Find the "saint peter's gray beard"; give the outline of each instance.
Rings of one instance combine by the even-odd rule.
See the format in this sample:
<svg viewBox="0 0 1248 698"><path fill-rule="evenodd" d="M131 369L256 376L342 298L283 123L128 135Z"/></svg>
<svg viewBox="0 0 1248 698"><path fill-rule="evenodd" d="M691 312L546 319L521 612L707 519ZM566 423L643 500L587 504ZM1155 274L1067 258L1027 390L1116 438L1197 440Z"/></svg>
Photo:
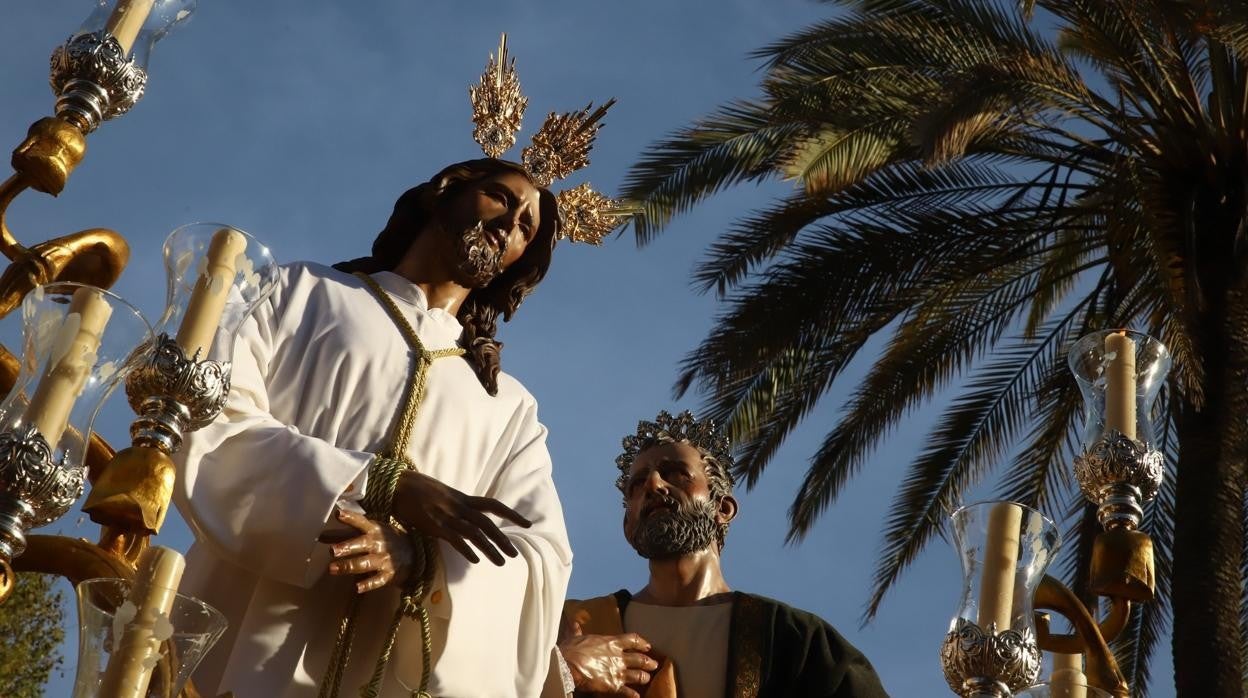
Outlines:
<svg viewBox="0 0 1248 698"><path fill-rule="evenodd" d="M660 501L673 508L662 510L655 510L639 522L629 542L642 557L648 559L668 559L706 549L717 540L718 525L716 520L717 510L713 502L706 500L692 500L684 504L671 497L663 497Z"/></svg>
<svg viewBox="0 0 1248 698"><path fill-rule="evenodd" d="M499 250L493 251L485 232L483 222L479 221L476 225L464 231L455 247L456 257L456 264L470 286L474 288L483 288L502 272L502 257L506 250L506 239Z"/></svg>

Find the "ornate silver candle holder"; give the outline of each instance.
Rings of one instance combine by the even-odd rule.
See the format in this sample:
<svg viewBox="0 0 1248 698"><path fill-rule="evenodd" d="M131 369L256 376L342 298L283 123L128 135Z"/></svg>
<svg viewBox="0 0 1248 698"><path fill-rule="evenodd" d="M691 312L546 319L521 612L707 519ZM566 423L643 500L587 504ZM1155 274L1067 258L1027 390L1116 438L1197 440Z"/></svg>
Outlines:
<svg viewBox="0 0 1248 698"><path fill-rule="evenodd" d="M129 58L116 38L102 30L74 35L54 50L51 56L50 84L57 97L56 115L80 129L85 135L93 131L103 122L126 113L143 97L147 81L147 72L135 59Z"/></svg>
<svg viewBox="0 0 1248 698"><path fill-rule="evenodd" d="M1056 525L1037 511L1015 502L986 502L962 507L951 515L951 539L961 561L963 576L960 602L941 647L941 661L948 686L961 698L1007 698L1037 682L1042 662L1034 618L1034 594L1061 543Z"/></svg>
<svg viewBox="0 0 1248 698"><path fill-rule="evenodd" d="M105 528L100 545L131 560L140 553L147 537L159 532L169 508L177 472L171 456L181 449L184 435L209 425L222 411L230 393L231 359L237 331L256 306L269 295L277 280L277 266L265 246L241 230L220 224L202 223L179 227L165 240L164 253L168 284L167 307L156 327L157 337L133 356L134 369L125 385L129 403L138 416L131 424L131 446L116 453L97 478L82 510ZM183 335L185 318L207 262L213 239L223 231L235 233L249 241L242 252L233 260L236 272L226 282L225 297L211 341L188 357L182 342L196 342Z"/></svg>
<svg viewBox="0 0 1248 698"><path fill-rule="evenodd" d="M968 620L959 618L943 642L941 652L942 667L949 686L956 694L970 698L1006 698L1034 684L1039 675L1041 667L1041 655L1035 634L1028 627L1020 631L1008 630L998 633L994 627L987 630Z"/></svg>
<svg viewBox="0 0 1248 698"><path fill-rule="evenodd" d="M1087 499L1098 506L1098 519L1106 530L1122 527L1133 530L1138 527L1143 515L1142 505L1152 500L1159 491L1164 475L1164 458L1162 453L1143 442L1132 439L1116 430L1109 430L1084 453L1074 459L1074 472L1081 489Z"/></svg>
<svg viewBox="0 0 1248 698"><path fill-rule="evenodd" d="M127 380L126 391L129 404L139 417L131 425L130 433L133 445L154 447L171 454L179 450L185 432L197 430L211 423L221 412L229 395L231 364L197 357L188 358L175 340L163 333L156 338L154 345L141 348L142 358Z"/></svg>
<svg viewBox="0 0 1248 698"><path fill-rule="evenodd" d="M25 531L49 524L64 515L83 493L86 478L85 457L95 413L126 373L126 357L137 343L150 340L150 328L137 310L115 295L76 283L58 283L37 287L22 303L24 345L20 373L12 390L0 406L0 563L7 563L26 550ZM75 292L84 289L111 307L95 348L78 356L71 352L86 350L76 339L82 316L70 313ZM41 383L73 375L78 382L79 392L61 407L59 420L48 415L57 414L57 409L38 410L33 406ZM61 432L45 435L41 428Z"/></svg>
<svg viewBox="0 0 1248 698"><path fill-rule="evenodd" d="M67 465L63 460L54 462L52 449L47 440L34 426L28 424L23 430L0 432L0 559L10 560L22 554L26 548L25 530L48 524L64 515L83 493L85 481L85 465Z"/></svg>
<svg viewBox="0 0 1248 698"><path fill-rule="evenodd" d="M1086 498L1098 507L1098 517L1105 530L1138 528L1143 515L1143 506L1157 495L1164 477L1164 456L1155 447L1154 426L1150 417L1152 406L1170 368L1171 358L1165 346L1146 334L1125 330L1107 330L1093 333L1081 338L1070 351L1069 366L1077 381L1085 404L1085 426L1081 441L1081 453L1074 461L1075 476Z"/></svg>

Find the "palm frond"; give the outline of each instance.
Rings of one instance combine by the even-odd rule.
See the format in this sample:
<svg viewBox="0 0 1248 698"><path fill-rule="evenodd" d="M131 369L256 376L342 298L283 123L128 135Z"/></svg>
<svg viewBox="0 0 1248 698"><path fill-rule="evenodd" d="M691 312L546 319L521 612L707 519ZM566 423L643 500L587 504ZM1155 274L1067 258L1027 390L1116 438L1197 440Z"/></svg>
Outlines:
<svg viewBox="0 0 1248 698"><path fill-rule="evenodd" d="M1071 330L1086 313L1085 303L1080 303L1063 318L1046 328L1041 338L1021 337L1013 346L999 353L974 378L946 412L928 439L926 448L910 467L886 519L882 554L875 570L872 594L863 619L873 617L891 587L914 560L956 505L958 497L982 478L989 467L1002 458L1017 433L1022 430L1034 412L1040 389L1056 370L1064 370L1062 350L1068 342Z"/></svg>
<svg viewBox="0 0 1248 698"><path fill-rule="evenodd" d="M879 226L887 226L901 211L922 214L960 206L986 206L1020 190L1025 191L1036 186L1035 181L1021 181L999 168L970 161L960 161L941 168L928 168L914 162L897 164L875 173L832 197L812 196L799 192L737 223L715 243L695 274L695 287L705 291L713 288L722 295L769 259L781 252L808 226L821 221L847 216ZM1081 186L1071 181L1069 188L1076 192Z"/></svg>
<svg viewBox="0 0 1248 698"><path fill-rule="evenodd" d="M773 124L765 109L747 102L738 102L723 108L715 114L655 145L631 168L625 179L621 197L638 212L631 219L639 244L647 242L667 225L672 217L725 187L744 181L764 179L772 173L776 164L787 151L787 142L802 132L802 124L787 123Z"/></svg>

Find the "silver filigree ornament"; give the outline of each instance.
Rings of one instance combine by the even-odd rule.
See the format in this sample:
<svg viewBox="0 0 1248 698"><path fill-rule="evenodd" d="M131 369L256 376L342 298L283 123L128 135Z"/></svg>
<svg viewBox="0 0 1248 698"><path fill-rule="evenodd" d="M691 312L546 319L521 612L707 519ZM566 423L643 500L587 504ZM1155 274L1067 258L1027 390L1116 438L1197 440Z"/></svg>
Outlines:
<svg viewBox="0 0 1248 698"><path fill-rule="evenodd" d="M53 461L52 447L32 423L21 431L0 433L0 559L10 560L25 551L25 530L49 524L64 515L84 491L86 466L68 467Z"/></svg>
<svg viewBox="0 0 1248 698"><path fill-rule="evenodd" d="M231 363L187 357L175 340L162 333L153 344L146 344L137 349L132 360L137 363L125 382L129 404L139 416L131 426L131 436L136 445L153 446L172 454L180 448L183 433L197 430L213 422L225 406L230 391Z"/></svg>
<svg viewBox="0 0 1248 698"><path fill-rule="evenodd" d="M941 662L948 685L957 694L966 698L985 696L996 696L1006 698L1034 684L1039 675L1041 667L1041 654L1035 635L1030 629L995 632L995 626L986 631L968 620L959 618L953 630L948 633L941 647Z"/></svg>
<svg viewBox="0 0 1248 698"><path fill-rule="evenodd" d="M85 134L92 132L103 122L128 112L143 96L147 80L147 72L132 59L128 59L117 39L105 31L74 35L52 52L50 59L50 86L57 96L56 115L80 129Z"/></svg>
<svg viewBox="0 0 1248 698"><path fill-rule="evenodd" d="M1075 476L1085 497L1098 507L1098 517L1106 527L1124 526L1135 529L1142 517L1142 504L1152 500L1158 493L1164 477L1164 455L1144 442L1130 438L1118 431L1110 429L1074 462Z"/></svg>
<svg viewBox="0 0 1248 698"><path fill-rule="evenodd" d="M710 419L697 420L688 409L675 416L664 410L659 413L654 421L643 420L639 421L636 433L622 438L623 453L617 457L616 463L620 473L616 483L617 488L623 490L633 464L640 452L656 443L671 442L685 442L719 461L731 487L735 482L732 474L733 460L731 439Z"/></svg>

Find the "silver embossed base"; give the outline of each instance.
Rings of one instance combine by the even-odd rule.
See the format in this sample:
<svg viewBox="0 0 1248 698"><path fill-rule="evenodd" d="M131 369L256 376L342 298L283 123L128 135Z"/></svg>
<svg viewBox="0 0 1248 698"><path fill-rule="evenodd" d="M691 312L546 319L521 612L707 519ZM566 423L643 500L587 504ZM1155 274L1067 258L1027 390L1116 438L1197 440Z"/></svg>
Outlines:
<svg viewBox="0 0 1248 698"><path fill-rule="evenodd" d="M1034 684L1040 673L1041 655L1035 636L1029 629L1022 631L1008 630L997 634L994 627L986 631L970 621L959 619L942 644L941 653L942 667L949 686L955 693L966 698L1008 697Z"/></svg>
<svg viewBox="0 0 1248 698"><path fill-rule="evenodd" d="M1116 430L1108 430L1105 435L1083 454L1074 459L1075 476L1086 498L1098 506L1098 517L1105 528L1124 527L1134 529L1138 526L1142 517L1142 505L1155 497L1160 488L1164 475L1164 455L1147 444L1130 438Z"/></svg>
<svg viewBox="0 0 1248 698"><path fill-rule="evenodd" d="M128 60L118 40L105 31L75 35L54 50L50 58L50 84L58 99L56 107L57 116L77 126L84 134L92 132L103 121L117 117L129 111L143 96L147 80L146 71L133 60Z"/></svg>
<svg viewBox="0 0 1248 698"><path fill-rule="evenodd" d="M139 417L132 425L131 433L135 445L155 446L171 454L180 448L183 433L199 429L214 421L224 407L230 388L231 363L206 360L188 359L175 340L162 333L155 341L155 346L145 345L136 350L137 365L127 378L126 391L129 402Z"/></svg>
<svg viewBox="0 0 1248 698"><path fill-rule="evenodd" d="M67 468L53 461L51 448L46 440L32 424L21 431L0 433L0 556L9 561L25 549L25 530L45 525L61 517L83 493L85 485L85 467Z"/></svg>

